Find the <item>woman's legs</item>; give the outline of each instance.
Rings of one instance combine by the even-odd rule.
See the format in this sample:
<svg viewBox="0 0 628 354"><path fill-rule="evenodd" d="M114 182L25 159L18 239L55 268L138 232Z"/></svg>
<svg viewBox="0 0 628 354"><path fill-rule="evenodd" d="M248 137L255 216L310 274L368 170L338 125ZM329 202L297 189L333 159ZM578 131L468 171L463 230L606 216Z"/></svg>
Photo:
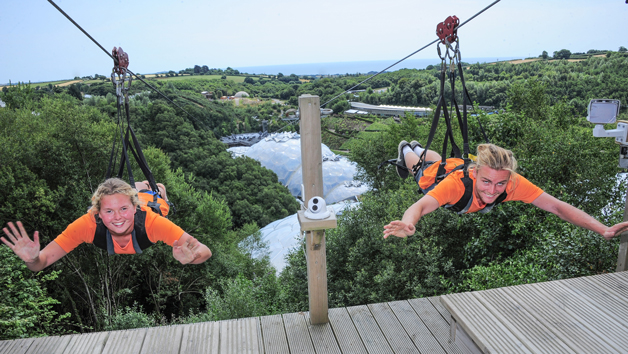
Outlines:
<svg viewBox="0 0 628 354"><path fill-rule="evenodd" d="M412 167L416 165L420 160L420 156L424 150L418 143L414 144L416 142L414 141L409 145L414 146L414 150L410 147L408 152L404 147L404 161L408 169L412 172ZM426 161L439 161L442 159L440 154L432 150L427 150L425 158L426 158Z"/></svg>
<svg viewBox="0 0 628 354"><path fill-rule="evenodd" d="M135 183L136 188L138 191L145 190L151 190L149 182L146 180L144 181ZM157 187L158 187L161 198L167 201L168 201L166 191L166 189L164 185L160 183L157 183Z"/></svg>

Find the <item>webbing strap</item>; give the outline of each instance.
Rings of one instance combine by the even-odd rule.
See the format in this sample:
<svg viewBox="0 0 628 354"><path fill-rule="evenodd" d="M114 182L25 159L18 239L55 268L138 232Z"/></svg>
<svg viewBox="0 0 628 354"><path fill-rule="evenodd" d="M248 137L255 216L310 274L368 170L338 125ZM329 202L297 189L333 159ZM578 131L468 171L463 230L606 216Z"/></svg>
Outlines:
<svg viewBox="0 0 628 354"><path fill-rule="evenodd" d="M463 139L465 134L466 134L468 142L468 135L467 112L467 104L472 104L473 102L470 97L469 93L467 89L466 84L464 77L462 65L459 60L457 65L461 82L463 89L463 101L467 101L462 103L465 105L463 106L464 122L465 130L463 133ZM478 123L486 143L491 143L480 121L479 116L476 116ZM466 153L468 154L468 150Z"/></svg>
<svg viewBox="0 0 628 354"><path fill-rule="evenodd" d="M147 163L138 140L130 124L130 114L128 96L125 90L123 95L121 90L116 90L118 95L117 99L118 117L118 124L120 128L120 137L122 148L122 152L117 177L122 178L125 164L126 165L130 183L133 188L135 188L135 182L130 162L128 151L132 154L147 180L152 191L159 192L155 179ZM110 161L107 171L106 178L110 178L112 166L115 165L114 154L117 138L114 138L114 142L111 154ZM126 134L124 134L124 129L121 123L121 99L124 95L124 107L126 115L127 125ZM130 143L132 139L133 144Z"/></svg>

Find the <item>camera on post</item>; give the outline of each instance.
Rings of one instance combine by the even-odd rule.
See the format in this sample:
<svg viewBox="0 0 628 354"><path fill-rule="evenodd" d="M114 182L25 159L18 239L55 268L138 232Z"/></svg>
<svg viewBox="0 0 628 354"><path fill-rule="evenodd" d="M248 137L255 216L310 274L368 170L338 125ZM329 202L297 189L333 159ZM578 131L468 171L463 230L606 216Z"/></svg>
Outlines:
<svg viewBox="0 0 628 354"><path fill-rule="evenodd" d="M307 204L307 209L304 214L306 218L313 219L324 219L329 217L330 213L327 209L325 200L322 197L316 196L310 199Z"/></svg>
<svg viewBox="0 0 628 354"><path fill-rule="evenodd" d="M619 100L609 99L592 99L589 103L587 120L595 125L593 132L593 137L614 137L616 141L620 146L619 168L628 168L628 121L619 121L617 124L617 129L605 130L603 124L615 124L621 105Z"/></svg>
<svg viewBox="0 0 628 354"><path fill-rule="evenodd" d="M603 126L605 124L612 124L616 122L620 107L620 100L602 99L592 99L589 104L587 120L592 123L596 124L593 133L594 137L615 137L618 143L623 144L627 142L628 126L625 122L618 122L617 129L609 130L605 130Z"/></svg>

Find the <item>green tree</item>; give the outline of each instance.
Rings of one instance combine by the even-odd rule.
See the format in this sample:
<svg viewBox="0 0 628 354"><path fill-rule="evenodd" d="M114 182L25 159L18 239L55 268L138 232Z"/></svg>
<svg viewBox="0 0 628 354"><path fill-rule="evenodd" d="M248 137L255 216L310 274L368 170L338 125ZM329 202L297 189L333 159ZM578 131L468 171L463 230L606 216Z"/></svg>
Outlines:
<svg viewBox="0 0 628 354"><path fill-rule="evenodd" d="M32 106L32 101L34 97L34 93L32 89L30 84L24 84L19 81L17 85L13 85L5 86L0 94L0 98L6 105L7 109L17 109Z"/></svg>
<svg viewBox="0 0 628 354"><path fill-rule="evenodd" d="M553 55L554 59L569 59L571 55L571 53L569 50L565 49L561 49L560 51L555 51Z"/></svg>
<svg viewBox="0 0 628 354"><path fill-rule="evenodd" d="M44 275L33 276L31 271L27 269L23 262L7 247L1 246L0 251L0 294L3 300L0 304L0 340L5 340L29 337L52 335L60 333L58 326L65 323L70 315L68 313L59 315L54 308L59 302L47 294L45 283L53 281L58 278L58 272L54 272Z"/></svg>

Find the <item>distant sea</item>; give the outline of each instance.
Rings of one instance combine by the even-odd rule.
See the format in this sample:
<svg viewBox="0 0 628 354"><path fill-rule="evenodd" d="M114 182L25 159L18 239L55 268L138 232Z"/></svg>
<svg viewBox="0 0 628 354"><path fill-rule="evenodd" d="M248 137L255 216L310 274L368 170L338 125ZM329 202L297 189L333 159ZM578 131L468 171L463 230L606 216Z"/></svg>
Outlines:
<svg viewBox="0 0 628 354"><path fill-rule="evenodd" d="M324 75L347 74L379 72L398 61L399 60L380 60L376 61L335 62L320 63L298 64L272 65L264 66L232 67L243 73L276 75L280 73L287 75L293 74L298 75ZM407 59L387 70L390 72L406 68L409 69L424 69L430 65L440 65L440 59ZM474 64L519 59L524 59L521 57L485 57L483 58L463 58L463 62Z"/></svg>

